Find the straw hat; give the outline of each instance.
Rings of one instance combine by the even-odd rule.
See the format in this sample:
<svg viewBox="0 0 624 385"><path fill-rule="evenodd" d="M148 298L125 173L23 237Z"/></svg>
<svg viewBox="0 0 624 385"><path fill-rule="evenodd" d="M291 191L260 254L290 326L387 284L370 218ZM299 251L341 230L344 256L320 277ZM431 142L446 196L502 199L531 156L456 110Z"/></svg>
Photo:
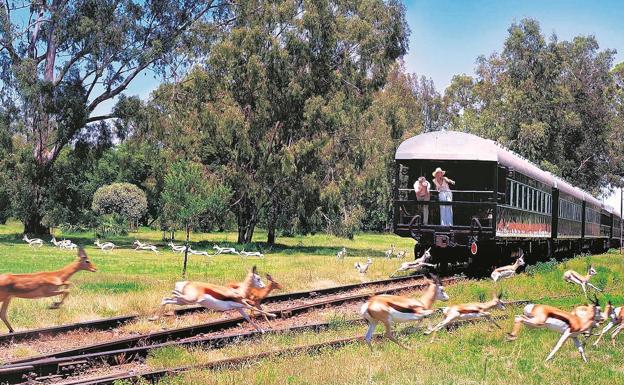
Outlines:
<svg viewBox="0 0 624 385"><path fill-rule="evenodd" d="M443 176L444 174L445 176L446 171L441 169L440 167L437 167L432 174L435 177L438 172L441 172Z"/></svg>

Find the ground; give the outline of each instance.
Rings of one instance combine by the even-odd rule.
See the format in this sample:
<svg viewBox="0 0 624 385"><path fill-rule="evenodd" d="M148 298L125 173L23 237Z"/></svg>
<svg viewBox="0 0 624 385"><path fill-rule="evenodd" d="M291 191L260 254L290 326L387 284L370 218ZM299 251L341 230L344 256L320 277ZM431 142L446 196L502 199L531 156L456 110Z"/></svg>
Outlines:
<svg viewBox="0 0 624 385"><path fill-rule="evenodd" d="M493 310L504 330L491 329L484 323L475 323L450 331L440 331L434 344L418 329L406 324L397 327L401 340L413 350L406 351L387 341L375 342L373 352L360 341L338 349L329 349L317 353L270 359L237 370L197 371L163 380L165 384L521 384L609 384L624 383L624 336L614 348L607 339L598 347L586 346L589 364L584 364L572 343L568 342L549 364L543 361L559 336L547 330L522 330L519 339L511 344L503 337L511 328L514 315L522 313L522 306L508 306L505 311ZM169 293L174 282L180 278L181 257L168 251L157 254L131 251L128 246L135 238L162 243L160 233L143 229L138 233L112 240L126 247L113 253L104 253L93 247L91 234L65 234L68 238L88 246L87 251L99 269L97 273L80 272L73 280L76 284L68 301L61 310L47 310L50 300L15 300L8 313L17 330L128 313L150 314L162 296ZM237 256L193 257L189 265L189 278L218 282L238 281L250 265L256 263L261 271L270 273L285 285L286 292L387 277L400 261L383 259L383 251L393 244L399 249L411 250L413 241L386 234L358 234L353 241L322 235L278 239L279 245L265 252L266 259L244 260ZM603 302L610 298L617 306L624 304L623 289L624 265L618 253L580 258L558 263L544 263L530 267L522 274L497 284L489 280L467 280L447 288L449 303L436 303L436 307L490 297L493 292L503 290L507 300L527 299L568 309L585 301L580 288L564 282L561 275L569 268L583 273L591 262L599 272L591 281L606 291L599 297ZM364 334L366 327L347 325L340 321L344 318L357 318L357 314L330 314L326 316L335 324L330 330L314 333L268 335L259 340L236 344L217 350L168 348L153 352L146 362L151 368L172 367L280 348ZM23 272L54 269L72 260L73 253L52 248L49 243L41 249L30 249L19 238L20 227L15 223L0 227L0 272ZM193 234L197 249L209 250L215 242L224 246L235 239L234 233ZM353 262L374 257L370 273L363 277L353 269ZM348 249L347 261L336 261L335 253L344 246ZM258 240L263 240L263 234L257 234Z"/></svg>

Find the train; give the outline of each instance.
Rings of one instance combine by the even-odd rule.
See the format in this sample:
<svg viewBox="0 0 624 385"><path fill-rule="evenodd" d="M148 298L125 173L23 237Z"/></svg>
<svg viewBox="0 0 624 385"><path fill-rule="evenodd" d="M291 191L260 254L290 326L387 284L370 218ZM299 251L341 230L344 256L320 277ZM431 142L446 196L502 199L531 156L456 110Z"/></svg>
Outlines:
<svg viewBox="0 0 624 385"><path fill-rule="evenodd" d="M415 239L414 253L415 259L430 249L432 260L443 268L456 264L466 264L475 268L495 266L507 262L521 249L528 263L584 253L601 253L612 247L620 247L621 227L621 214L604 204L589 193L542 169L533 163L496 142L469 133L454 131L437 131L420 134L403 141L395 152L395 182L393 194L394 208L393 228L396 235ZM445 175L456 182L451 187L452 201L440 200L432 180L432 172L439 167L447 173ZM416 200L414 183L423 175L431 185L430 200ZM440 209L444 206L450 206L452 211L452 223L441 224Z"/></svg>

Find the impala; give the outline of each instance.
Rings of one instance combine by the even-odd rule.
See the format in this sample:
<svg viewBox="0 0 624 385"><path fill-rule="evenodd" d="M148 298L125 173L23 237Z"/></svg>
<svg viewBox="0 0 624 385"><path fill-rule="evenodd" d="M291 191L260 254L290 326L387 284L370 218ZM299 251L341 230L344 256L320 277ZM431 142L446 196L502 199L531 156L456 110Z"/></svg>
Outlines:
<svg viewBox="0 0 624 385"><path fill-rule="evenodd" d="M97 247L98 247L103 251L112 251L116 246L114 243L110 242L106 242L102 244L98 238L94 243Z"/></svg>
<svg viewBox="0 0 624 385"><path fill-rule="evenodd" d="M524 258L523 260L524 255L521 249L519 255L514 264L501 267L495 269L491 274L491 278L496 282L501 279L510 278L516 274L517 269L521 266L525 265Z"/></svg>
<svg viewBox="0 0 624 385"><path fill-rule="evenodd" d="M259 331L264 332L244 311L244 309L253 310L270 317L276 317L274 314L268 313L252 305L249 299L252 288L260 288L264 286L254 266L237 289L230 287L200 282L186 281L180 281L176 283L173 292L173 297L163 299L161 308L158 314L162 314L165 306L170 304L179 305L186 305L197 304L211 310L224 312L231 310L236 310ZM157 319L159 315L156 315L152 320Z"/></svg>
<svg viewBox="0 0 624 385"><path fill-rule="evenodd" d="M250 257L255 257L264 258L264 254L263 254L260 252L256 251L252 252L248 252L244 250L243 249L240 253L241 256Z"/></svg>
<svg viewBox="0 0 624 385"><path fill-rule="evenodd" d="M140 242L139 240L135 240L133 244L134 245L136 246L135 250L148 250L158 253L158 250L156 246L149 244Z"/></svg>
<svg viewBox="0 0 624 385"><path fill-rule="evenodd" d="M174 242L170 242L169 241L168 246L170 246L173 252L182 253L185 251L186 247L187 246L183 246L185 245L179 246L172 243Z"/></svg>
<svg viewBox="0 0 624 385"><path fill-rule="evenodd" d="M266 273L266 277L269 283L265 287L259 288L252 288L247 298L252 306L262 309L262 301L274 290L279 290L283 288L281 284L274 280L271 275L267 274ZM228 286L236 289L240 288L240 283L234 283L232 284L228 284ZM266 314L262 314L267 322L270 323L268 318ZM251 317L255 316L253 308L250 312Z"/></svg>
<svg viewBox="0 0 624 385"><path fill-rule="evenodd" d="M572 338L583 360L587 362L583 346L577 336L589 332L596 324L602 320L599 304L597 298L593 298L592 305L577 306L572 312L567 312L551 306L535 304L529 304L525 306L523 315L519 315L515 317L514 326L512 332L508 334L508 340L512 341L516 339L523 324L529 327L540 328L545 327L561 334L561 337L546 359L548 361L553 358L556 353L568 338Z"/></svg>
<svg viewBox="0 0 624 385"><path fill-rule="evenodd" d="M419 300L409 297L393 295L378 295L371 298L362 306L360 312L362 316L369 324L368 330L365 336L365 340L372 349L371 342L376 325L380 322L384 324L387 338L405 349L409 349L398 341L393 334L391 327L394 322L399 322L418 321L419 325L424 318L430 315L435 311L432 308L433 303L437 300L447 301L449 297L444 290L444 286L437 276L431 276L432 280L430 280L427 288Z"/></svg>
<svg viewBox="0 0 624 385"><path fill-rule="evenodd" d="M55 310L61 306L69 294L68 288L72 284L68 281L72 275L79 271L84 270L95 272L96 268L90 261L84 250L81 247L78 252L78 260L68 265L57 271L26 274L4 274L0 275L0 303L2 303L0 310L0 317L7 327L10 333L14 331L8 321L6 316L9 303L13 297L19 298L34 299L57 296L62 296L59 302L54 302L50 307Z"/></svg>
<svg viewBox="0 0 624 385"><path fill-rule="evenodd" d="M230 247L226 247L224 248L219 246L214 244L213 249L217 250L216 254L214 255L225 254L230 253L239 255L239 252L235 250L237 249Z"/></svg>
<svg viewBox="0 0 624 385"><path fill-rule="evenodd" d="M563 278L566 282L577 284L581 286L585 295L587 296L587 286L589 286L600 292L601 290L589 282L589 281L592 276L598 274L591 264L588 268L588 273L584 276L572 270L569 270L564 273Z"/></svg>
<svg viewBox="0 0 624 385"><path fill-rule="evenodd" d="M372 263L372 259L370 258L368 258L366 263L362 264L360 262L356 262L354 265L355 269L361 274L365 274Z"/></svg>
<svg viewBox="0 0 624 385"><path fill-rule="evenodd" d="M403 262L400 266L391 276L393 276L400 272L410 270L415 270L425 266L435 267L435 265L427 262L430 260L431 256L430 252L431 248L427 248L421 257L410 262Z"/></svg>
<svg viewBox="0 0 624 385"><path fill-rule="evenodd" d="M38 238L29 239L26 234L23 236L23 240L28 243L29 246L32 247L39 247L43 246L43 240Z"/></svg>
<svg viewBox="0 0 624 385"><path fill-rule="evenodd" d="M345 247L343 247L336 255L336 259L339 260L343 260L345 257L347 253L347 251Z"/></svg>
<svg viewBox="0 0 624 385"><path fill-rule="evenodd" d="M484 318L486 319L500 329L502 328L497 324L488 311L493 308L505 309L504 303L502 301L502 293L494 295L491 301L483 303L470 303L455 305L449 307L443 308L443 312L445 319L425 334L433 333L430 343L433 342L436 333L440 330L448 325L460 320L471 320L480 318Z"/></svg>
<svg viewBox="0 0 624 385"><path fill-rule="evenodd" d="M611 302L609 301L605 308L605 310L603 318L608 319L609 323L604 327L599 337L593 345L597 346L599 342L602 338L605 333L615 326L615 329L611 333L611 341L613 346L615 346L615 339L616 337L624 327L624 306L613 308Z"/></svg>

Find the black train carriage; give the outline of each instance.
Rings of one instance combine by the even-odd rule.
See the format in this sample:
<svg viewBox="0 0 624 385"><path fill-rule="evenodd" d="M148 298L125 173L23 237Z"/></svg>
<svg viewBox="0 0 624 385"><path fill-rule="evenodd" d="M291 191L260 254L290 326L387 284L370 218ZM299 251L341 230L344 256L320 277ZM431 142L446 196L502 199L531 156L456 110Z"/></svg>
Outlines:
<svg viewBox="0 0 624 385"><path fill-rule="evenodd" d="M492 141L462 132L440 131L418 135L401 143L395 154L397 185L394 192L394 228L397 235L416 239L415 256L419 256L424 249L431 247L434 261L444 266L448 263L467 262L475 266L487 267L507 262L512 251L523 248L527 262L533 262L538 258L546 259L556 255L570 255L582 251L600 252L619 244L620 228L620 216L589 194L542 170L534 164ZM452 187L453 202L440 202L432 180L432 172L439 166L457 183ZM417 201L413 186L419 176L425 176L432 186L430 202ZM450 226L440 226L440 206L452 206L453 222ZM428 221L424 221L424 210L428 210Z"/></svg>

